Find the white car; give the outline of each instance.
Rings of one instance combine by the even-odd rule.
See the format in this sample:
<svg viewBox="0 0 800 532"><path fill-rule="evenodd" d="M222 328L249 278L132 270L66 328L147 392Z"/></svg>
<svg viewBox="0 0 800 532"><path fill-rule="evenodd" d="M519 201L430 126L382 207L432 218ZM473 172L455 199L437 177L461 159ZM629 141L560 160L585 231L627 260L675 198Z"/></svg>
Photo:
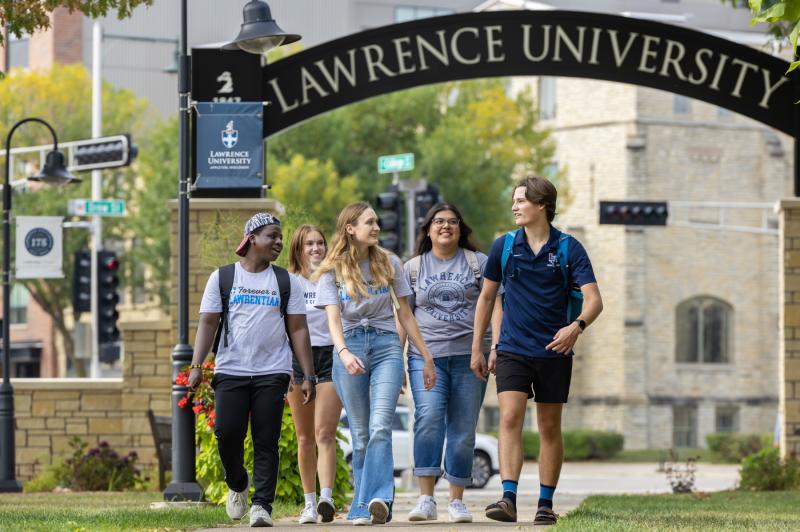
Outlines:
<svg viewBox="0 0 800 532"><path fill-rule="evenodd" d="M472 488L484 488L491 477L499 472L498 443L496 438L486 434L476 433L472 475L473 479ZM409 408L404 406L397 406L392 427L392 443L394 467L394 476L400 476L404 470L412 468L413 464L412 454L409 445ZM348 420L346 415L343 411L340 421L340 430L346 441L338 440L349 465L352 457L352 443Z"/></svg>

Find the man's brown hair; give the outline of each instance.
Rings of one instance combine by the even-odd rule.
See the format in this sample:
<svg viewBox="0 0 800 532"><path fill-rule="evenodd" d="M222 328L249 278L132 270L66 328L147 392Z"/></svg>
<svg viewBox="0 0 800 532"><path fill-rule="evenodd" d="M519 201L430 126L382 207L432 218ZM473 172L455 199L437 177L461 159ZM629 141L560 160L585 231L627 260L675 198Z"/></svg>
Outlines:
<svg viewBox="0 0 800 532"><path fill-rule="evenodd" d="M539 176L529 175L515 185L514 190L521 187L525 188L525 198L532 203L544 205L546 209L548 222L552 222L556 214L557 191L554 185L548 179Z"/></svg>

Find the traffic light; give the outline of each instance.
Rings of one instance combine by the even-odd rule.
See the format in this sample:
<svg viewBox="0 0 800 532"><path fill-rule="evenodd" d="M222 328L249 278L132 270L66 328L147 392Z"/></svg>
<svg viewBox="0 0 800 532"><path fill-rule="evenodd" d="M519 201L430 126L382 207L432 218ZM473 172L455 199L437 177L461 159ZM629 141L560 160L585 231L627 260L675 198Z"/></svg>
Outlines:
<svg viewBox="0 0 800 532"><path fill-rule="evenodd" d="M75 252L74 258L72 296L73 313L77 314L91 311L91 256L89 250L80 250Z"/></svg>
<svg viewBox="0 0 800 532"><path fill-rule="evenodd" d="M428 184L425 190L415 193L415 207L416 223L417 227L421 226L425 216L434 205L443 201L443 199L440 194L438 186L434 184Z"/></svg>
<svg viewBox="0 0 800 532"><path fill-rule="evenodd" d="M114 251L98 251L98 258L98 340L100 344L115 342L119 340L120 333L117 327L118 313L116 309L119 299L117 292L119 281L118 276L119 262Z"/></svg>
<svg viewBox="0 0 800 532"><path fill-rule="evenodd" d="M129 134L92 139L78 141L72 151L72 157L70 169L74 171L81 171L129 166L138 154L138 147L132 144Z"/></svg>
<svg viewBox="0 0 800 532"><path fill-rule="evenodd" d="M641 201L600 201L600 224L638 225L657 226L662 226L666 225L668 214L667 202Z"/></svg>
<svg viewBox="0 0 800 532"><path fill-rule="evenodd" d="M376 204L378 208L378 223L381 229L379 244L383 247L393 252L399 256L403 253L402 221L403 203L401 194L397 185L389 185L383 192L379 193L376 199Z"/></svg>

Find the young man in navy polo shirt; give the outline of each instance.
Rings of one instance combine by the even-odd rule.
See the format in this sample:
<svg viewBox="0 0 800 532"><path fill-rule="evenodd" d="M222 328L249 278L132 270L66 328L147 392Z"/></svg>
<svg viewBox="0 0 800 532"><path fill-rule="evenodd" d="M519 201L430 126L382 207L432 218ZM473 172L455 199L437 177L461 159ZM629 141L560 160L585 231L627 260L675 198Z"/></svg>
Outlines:
<svg viewBox="0 0 800 532"><path fill-rule="evenodd" d="M580 286L584 301L580 315L570 323L567 309L568 293L559 259L559 243L563 234L551 225L555 215L557 192L552 182L540 177L528 177L517 184L513 192L512 214L518 227L504 272L501 267L505 235L494 241L485 269L483 286L476 309L471 368L479 378L485 379L489 371L495 374L501 419L499 436L500 470L504 490L502 499L486 508L487 517L501 521L517 521L516 492L522 464L522 430L527 400L534 397L541 444L539 459L540 496L534 524L546 525L556 523L557 516L553 511L553 497L563 461L563 445L561 422L563 404L567 402L572 369L573 347L583 330L595 320L602 310L602 301L589 258L583 246L570 236L567 242L567 278L570 286ZM481 350L481 340L490 321L494 300L501 282L505 288L504 310L499 343L493 346L487 363Z"/></svg>

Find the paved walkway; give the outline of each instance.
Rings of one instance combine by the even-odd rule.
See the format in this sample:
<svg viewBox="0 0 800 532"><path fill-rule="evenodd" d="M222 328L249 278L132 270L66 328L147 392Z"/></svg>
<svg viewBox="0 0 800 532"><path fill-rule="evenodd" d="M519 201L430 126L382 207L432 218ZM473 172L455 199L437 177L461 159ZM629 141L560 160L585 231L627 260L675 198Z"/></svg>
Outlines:
<svg viewBox="0 0 800 532"><path fill-rule="evenodd" d="M437 485L436 498L439 505L439 518L438 522L412 523L407 521L406 516L416 503L418 494L414 492L397 492L394 508L395 520L383 527L398 531L450 532L462 530L530 530L547 528L533 526L534 508L538 495L538 478L536 463L526 463L523 468L518 499L520 512L518 523L500 523L486 519L483 513L485 506L496 501L500 494L500 480L496 475L483 490L466 490L465 502L475 516L475 522L468 524L451 524L447 522L447 482L441 482ZM670 488L664 473L657 471L657 464L575 463L566 463L563 468L556 496L556 511L562 515L576 508L588 496L594 494L650 493L669 493ZM699 491L718 491L734 488L738 475L738 466L724 465L698 464L696 476L696 486ZM306 525L297 525L296 517L279 520L275 524L277 530L297 530L302 528L315 531L331 530L337 532L365 530L363 527L354 527L341 515L330 524ZM248 528L246 523L235 525L220 525L235 528Z"/></svg>

